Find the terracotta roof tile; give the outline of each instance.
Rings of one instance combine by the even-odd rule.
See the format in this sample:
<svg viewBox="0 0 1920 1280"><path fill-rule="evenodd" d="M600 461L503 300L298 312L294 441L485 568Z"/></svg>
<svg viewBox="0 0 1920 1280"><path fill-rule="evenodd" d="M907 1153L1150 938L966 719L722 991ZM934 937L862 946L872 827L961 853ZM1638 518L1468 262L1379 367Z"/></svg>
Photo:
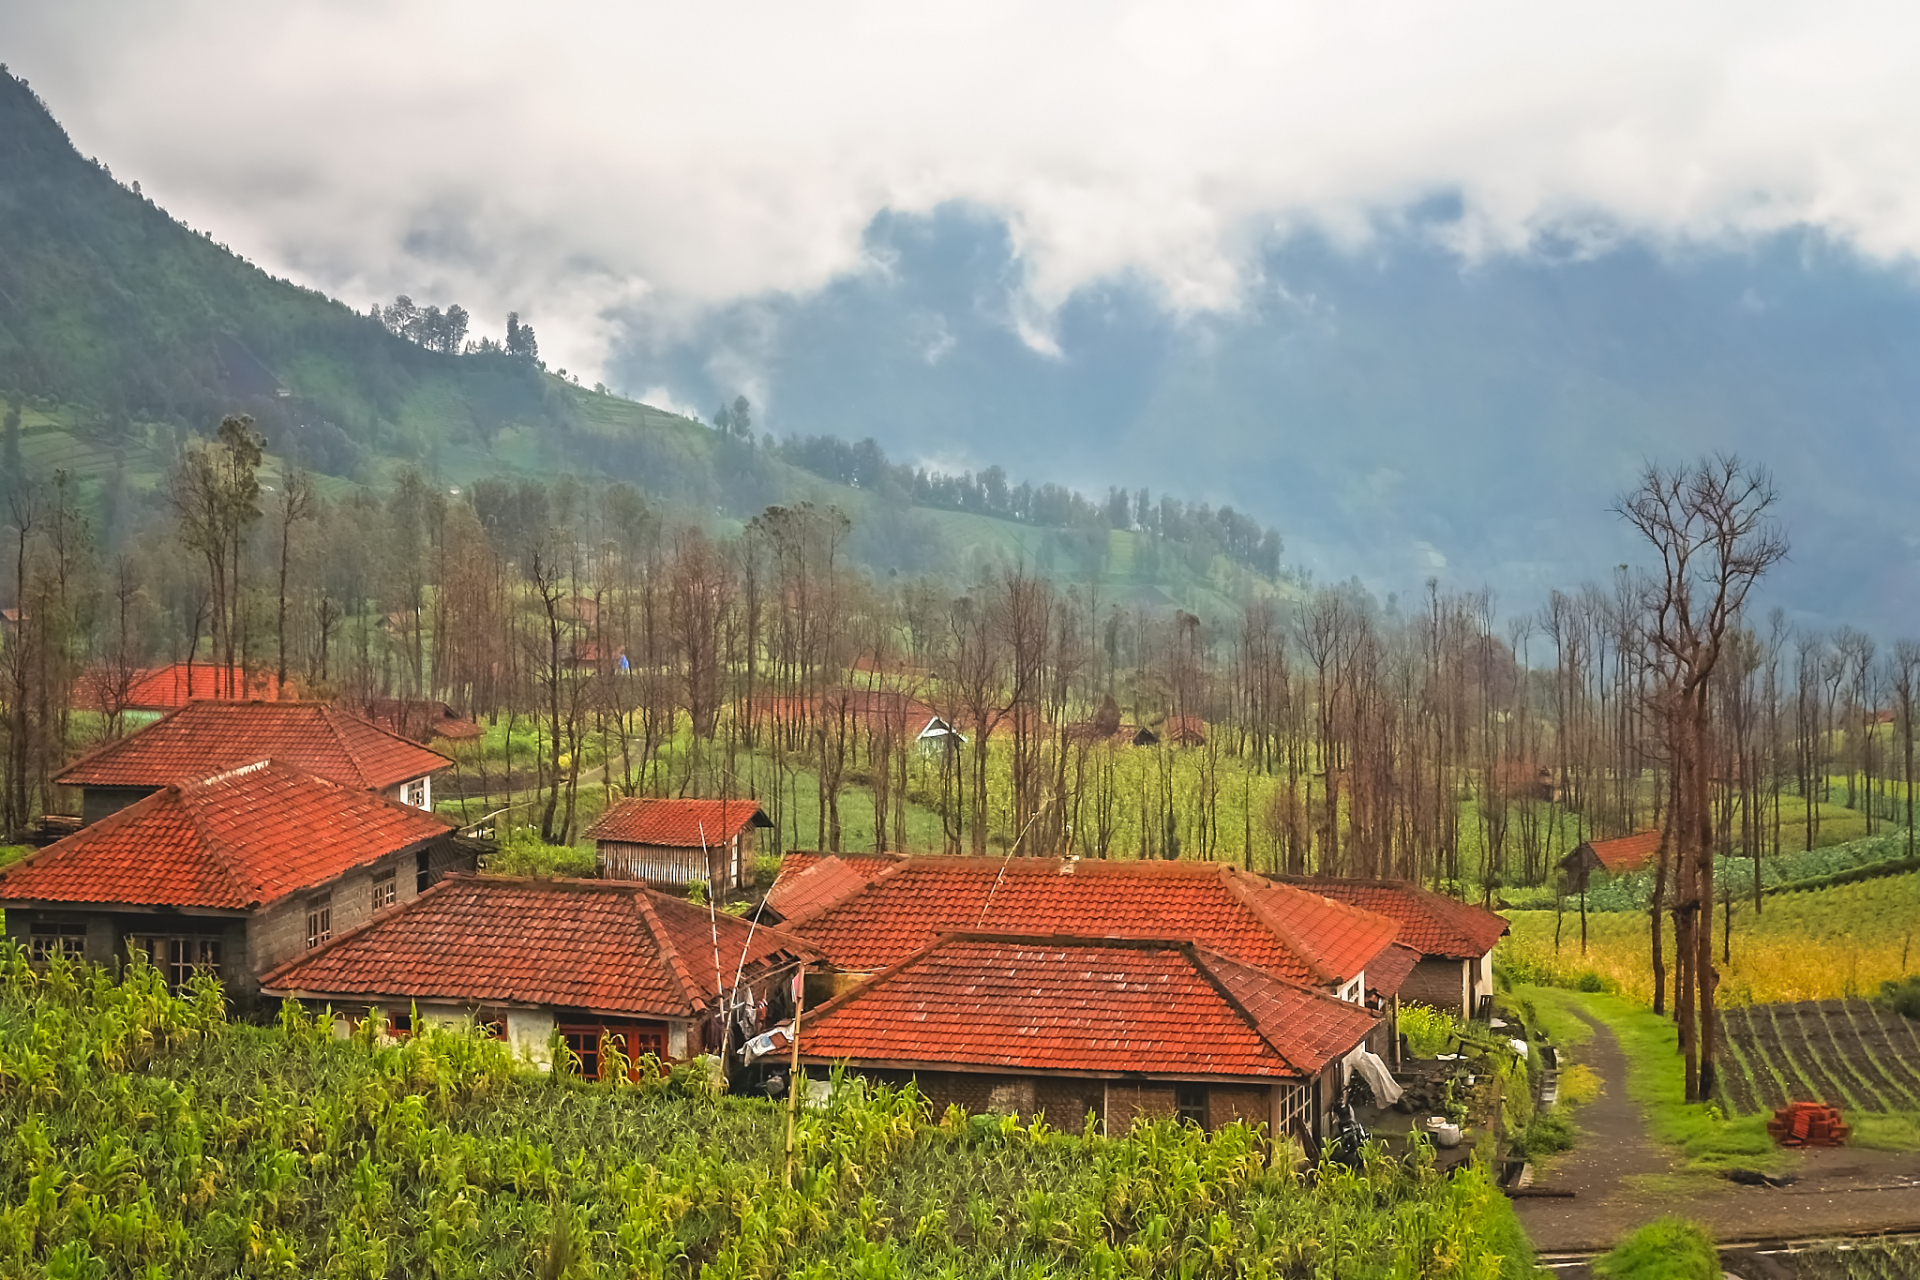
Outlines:
<svg viewBox="0 0 1920 1280"><path fill-rule="evenodd" d="M72 902L247 910L324 883L357 866L446 834L451 826L442 818L277 762L262 761L200 780L172 784L52 845L0 875L0 901Z"/></svg>
<svg viewBox="0 0 1920 1280"><path fill-rule="evenodd" d="M788 921L816 913L850 895L840 889L856 890L904 860L900 854L858 854L792 850L783 855L777 877L766 895L766 901ZM803 892L797 892L798 883L820 864L829 861L839 864L840 869Z"/></svg>
<svg viewBox="0 0 1920 1280"><path fill-rule="evenodd" d="M1586 846L1609 873L1616 874L1637 869L1652 859L1658 851L1663 834L1658 828L1616 838L1586 842Z"/></svg>
<svg viewBox="0 0 1920 1280"><path fill-rule="evenodd" d="M449 759L379 728L331 704L318 702L193 702L127 737L99 748L67 768L55 781L72 786L161 787L183 778L208 775L269 757L341 784L367 790L382 790L448 767Z"/></svg>
<svg viewBox="0 0 1920 1280"><path fill-rule="evenodd" d="M802 1020L801 1056L814 1062L847 1061L865 1065L950 1066L1049 1071L1284 1078L1311 1075L1364 1040L1376 1019L1365 1011L1180 941L963 934L946 937Z"/></svg>
<svg viewBox="0 0 1920 1280"><path fill-rule="evenodd" d="M811 862L797 873L790 873L785 866L766 896L766 904L786 919L793 919L816 913L857 893L869 883L869 878L837 857L829 855Z"/></svg>
<svg viewBox="0 0 1920 1280"><path fill-rule="evenodd" d="M634 797L620 801L606 811L585 833L588 839L669 847L696 848L723 844L750 825L768 828L771 824L756 801L745 799L658 799Z"/></svg>
<svg viewBox="0 0 1920 1280"><path fill-rule="evenodd" d="M185 706L191 700L277 700L282 690L274 672L258 669L251 671L222 664L184 662L134 673L128 682L124 701L113 697L110 677L105 671L92 671L82 676L74 685L74 701L89 707L107 709L117 703L126 710L167 712Z"/></svg>
<svg viewBox="0 0 1920 1280"><path fill-rule="evenodd" d="M1416 886L1406 881L1276 877L1280 882L1396 920L1400 926L1399 941L1425 955L1458 959L1477 958L1490 950L1507 931L1507 921L1493 912Z"/></svg>
<svg viewBox="0 0 1920 1280"><path fill-rule="evenodd" d="M1366 986L1369 993L1377 992L1387 999L1397 995L1410 975L1423 958L1422 953L1401 943L1395 943L1373 959L1366 969Z"/></svg>
<svg viewBox="0 0 1920 1280"><path fill-rule="evenodd" d="M816 953L809 945L775 929L697 907L632 882L451 876L408 904L263 977L264 990L324 998L404 998L555 1007L648 1017L692 1018L710 1006L718 990L731 988L742 963L748 974Z"/></svg>
<svg viewBox="0 0 1920 1280"><path fill-rule="evenodd" d="M788 917L787 928L819 944L834 966L848 971L876 970L897 963L944 933L989 930L1105 937L1187 938L1287 980L1318 984L1346 981L1393 941L1399 927L1391 920L1252 875L1225 864L935 856L905 858L878 874L864 890L812 913Z"/></svg>

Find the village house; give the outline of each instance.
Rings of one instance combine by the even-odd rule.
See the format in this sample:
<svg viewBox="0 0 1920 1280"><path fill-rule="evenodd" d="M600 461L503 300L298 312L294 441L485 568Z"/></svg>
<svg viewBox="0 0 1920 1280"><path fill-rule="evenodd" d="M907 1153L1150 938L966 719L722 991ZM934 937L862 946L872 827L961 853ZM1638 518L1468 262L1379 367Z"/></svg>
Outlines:
<svg viewBox="0 0 1920 1280"><path fill-rule="evenodd" d="M1570 886L1575 892L1585 891L1595 870L1611 876L1638 870L1649 862L1658 852L1663 836L1659 829L1650 829L1629 835L1610 839L1585 841L1561 859L1557 865L1567 873Z"/></svg>
<svg viewBox="0 0 1920 1280"><path fill-rule="evenodd" d="M920 951L945 933L980 932L1189 940L1270 975L1358 1004L1369 990L1368 967L1377 959L1399 970L1389 951L1400 929L1394 920L1219 863L947 856L920 856L857 860L817 854L789 854L767 900L789 930L820 947L841 990Z"/></svg>
<svg viewBox="0 0 1920 1280"><path fill-rule="evenodd" d="M1397 943L1415 953L1412 969L1398 986L1398 999L1470 1016L1479 1015L1493 995L1492 954L1496 943L1509 931L1506 920L1494 912L1435 893L1405 881L1354 879L1273 877L1281 882L1395 920L1400 927Z"/></svg>
<svg viewBox="0 0 1920 1280"><path fill-rule="evenodd" d="M772 824L756 801L739 799L660 799L633 797L614 803L585 833L596 844L598 872L604 878L635 880L677 891L696 881L721 894L743 887L752 879L753 830L771 828Z"/></svg>
<svg viewBox="0 0 1920 1280"><path fill-rule="evenodd" d="M615 1037L629 1059L649 1053L668 1063L725 1047L739 1045L769 1024L792 1016L792 973L816 949L778 930L696 906L633 882L454 876L399 909L278 968L262 981L265 991L348 1012L378 1008L395 1031L411 1031L413 1014L442 1023L473 1019L510 1043L521 1059L547 1068L553 1034L558 1031L584 1077L599 1077L602 1037Z"/></svg>
<svg viewBox="0 0 1920 1280"><path fill-rule="evenodd" d="M435 699L372 699L361 705L360 711L369 722L408 740L423 743L439 740L458 742L479 740L485 731L475 721L459 716L448 703Z"/></svg>
<svg viewBox="0 0 1920 1280"><path fill-rule="evenodd" d="M1275 977L1188 941L963 933L944 935L802 1019L801 1063L817 1073L842 1063L872 1079L914 1083L939 1112L952 1103L974 1113L1008 1113L1077 1131L1090 1115L1107 1133L1124 1134L1135 1117L1179 1117L1211 1130L1240 1119L1310 1139L1324 1132L1323 1117L1344 1082L1339 1069L1375 1029L1376 1016L1361 1008Z"/></svg>
<svg viewBox="0 0 1920 1280"><path fill-rule="evenodd" d="M0 873L0 903L7 931L37 961L56 953L107 965L142 950L176 987L198 970L213 973L243 999L256 989L258 974L412 899L448 871L473 867L473 856L455 843L449 823L434 815L279 762L261 759L202 778L165 784Z"/></svg>
<svg viewBox="0 0 1920 1280"><path fill-rule="evenodd" d="M419 810L432 810L432 776L452 763L444 756L377 727L332 704L317 702L241 702L193 701L135 733L94 750L55 776L55 783L80 789L82 822L94 822L184 777L205 776L249 762L270 758L345 786L382 795Z"/></svg>

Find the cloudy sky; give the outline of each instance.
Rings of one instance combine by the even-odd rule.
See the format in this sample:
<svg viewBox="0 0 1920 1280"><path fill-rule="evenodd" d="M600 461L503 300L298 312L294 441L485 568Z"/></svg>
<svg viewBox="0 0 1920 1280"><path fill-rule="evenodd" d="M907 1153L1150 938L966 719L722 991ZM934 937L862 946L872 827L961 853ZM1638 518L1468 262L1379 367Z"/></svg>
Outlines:
<svg viewBox="0 0 1920 1280"><path fill-rule="evenodd" d="M951 424L888 438L854 402L822 411L859 365L854 337L808 366L793 327L831 328L877 290L940 288L959 308L919 301L867 316L857 335L903 334L924 366L968 367L984 385L1043 384L1052 365L1126 370L1140 363L1089 315L1121 309L1124 329L1158 352L1181 349L1180 375L1100 414L1133 420L1199 378L1213 342L1312 311L1317 300L1290 275L1285 246L1307 243L1356 263L1383 244L1412 245L1466 277L1516 264L1605 258L1627 246L1671 262L1700 252L1746 254L1798 234L1900 278L1920 248L1920 10L1890 3L1636 3L1066 3L451 3L17 0L0 7L0 55L47 99L81 149L254 261L363 306L396 293L467 306L489 332L509 307L533 318L550 364L695 409L732 390L752 392L766 422L872 429L900 454L980 456L982 443ZM1085 408L1040 460L1068 465L1099 427ZM1083 377L1053 410L1072 419ZM999 354L963 366L967 345ZM1070 481L1119 479L1087 466Z"/></svg>
<svg viewBox="0 0 1920 1280"><path fill-rule="evenodd" d="M844 274L886 270L862 245L874 216L961 203L1006 221L1021 268L1007 319L1042 350L1059 304L1089 283L1128 275L1150 283L1174 315L1235 308L1258 279L1257 244L1302 223L1359 239L1436 192L1459 196L1468 211L1451 234L1467 256L1522 251L1545 232L1687 240L1816 223L1882 256L1920 249L1920 13L1899 4L1660 3L1090 4L715 3L698 5L302 3L17 1L0 8L0 51L51 100L81 147L262 263L366 301L401 289L537 310L560 362L596 370L609 349L605 314L639 301L665 323L688 310L771 292L807 293Z"/></svg>

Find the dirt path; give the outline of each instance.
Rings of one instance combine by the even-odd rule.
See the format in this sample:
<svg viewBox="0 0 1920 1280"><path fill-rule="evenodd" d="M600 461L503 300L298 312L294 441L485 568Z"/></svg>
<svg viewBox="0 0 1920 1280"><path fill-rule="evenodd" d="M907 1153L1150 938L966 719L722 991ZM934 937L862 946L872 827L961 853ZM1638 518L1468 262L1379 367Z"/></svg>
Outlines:
<svg viewBox="0 0 1920 1280"><path fill-rule="evenodd" d="M1799 1180L1786 1188L1746 1187L1706 1174L1655 1179L1653 1185L1629 1181L1651 1175L1678 1175L1679 1160L1650 1138L1641 1112L1626 1094L1627 1062L1610 1028L1578 1012L1594 1033L1580 1056L1604 1081L1601 1096L1579 1112L1580 1145L1536 1174L1536 1185L1575 1192L1573 1199L1519 1198L1514 1203L1523 1224L1541 1254L1606 1249L1640 1225L1669 1213L1699 1220L1721 1242L1920 1229L1920 1154L1844 1149L1807 1151L1791 1171Z"/></svg>
<svg viewBox="0 0 1920 1280"><path fill-rule="evenodd" d="M1626 1179L1643 1175L1672 1173L1677 1166L1673 1158L1649 1137L1640 1109L1626 1095L1626 1058L1610 1028L1576 1012L1592 1029L1592 1038L1580 1053L1581 1060L1600 1076L1603 1087L1600 1096L1576 1113L1581 1135L1575 1149L1535 1171L1536 1186L1575 1193L1571 1199L1522 1197L1513 1202L1524 1226L1540 1253L1554 1253L1609 1247L1628 1232L1670 1210L1671 1196L1636 1190Z"/></svg>

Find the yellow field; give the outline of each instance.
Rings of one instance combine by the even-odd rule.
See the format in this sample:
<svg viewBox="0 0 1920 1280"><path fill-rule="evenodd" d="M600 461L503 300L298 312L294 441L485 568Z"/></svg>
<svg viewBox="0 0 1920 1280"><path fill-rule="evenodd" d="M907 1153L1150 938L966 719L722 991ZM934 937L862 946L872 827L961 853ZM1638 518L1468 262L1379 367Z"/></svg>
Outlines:
<svg viewBox="0 0 1920 1280"><path fill-rule="evenodd" d="M1728 1004L1765 1003L1876 995L1882 982L1908 975L1920 967L1920 873L1817 891L1768 897L1757 920L1749 902L1734 908L1731 963L1721 963L1721 1001ZM1533 980L1571 986L1586 970L1617 984L1623 995L1650 1001L1652 990L1647 917L1640 913L1590 914L1587 953L1581 954L1579 916L1569 911L1562 921L1560 948L1554 947L1552 912L1509 912L1513 934L1500 945L1499 958ZM1722 909L1715 908L1716 958L1719 962ZM1670 967L1672 938L1669 927L1666 940Z"/></svg>

